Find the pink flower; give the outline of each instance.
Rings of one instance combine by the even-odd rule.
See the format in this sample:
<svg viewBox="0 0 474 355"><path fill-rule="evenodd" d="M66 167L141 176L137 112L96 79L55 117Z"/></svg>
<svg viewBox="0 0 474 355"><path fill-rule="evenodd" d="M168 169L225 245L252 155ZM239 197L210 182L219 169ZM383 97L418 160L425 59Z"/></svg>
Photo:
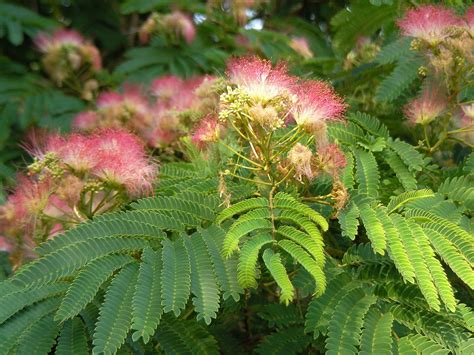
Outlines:
<svg viewBox="0 0 474 355"><path fill-rule="evenodd" d="M313 53L310 48L307 39L303 37L295 37L290 41L289 46L297 53L303 57L303 58L308 59L313 57Z"/></svg>
<svg viewBox="0 0 474 355"><path fill-rule="evenodd" d="M474 6L471 6L466 12L464 18L466 25L467 29L471 36L474 36Z"/></svg>
<svg viewBox="0 0 474 355"><path fill-rule="evenodd" d="M227 74L231 82L235 84L245 91L251 98L259 100L268 101L280 96L287 96L295 86L296 79L288 74L284 64L280 64L273 69L271 62L255 57L232 58L228 63L227 68Z"/></svg>
<svg viewBox="0 0 474 355"><path fill-rule="evenodd" d="M219 123L217 118L212 116L208 116L202 120L197 127L192 135L191 139L194 144L201 149L204 149L208 144L212 142L216 142L219 138L221 134L224 127Z"/></svg>
<svg viewBox="0 0 474 355"><path fill-rule="evenodd" d="M100 108L104 108L122 103L123 99L121 94L117 92L103 92L105 93L101 93L97 100L97 107Z"/></svg>
<svg viewBox="0 0 474 355"><path fill-rule="evenodd" d="M318 148L318 155L321 166L322 169L327 172L334 177L336 177L340 169L344 168L346 165L346 159L344 154L336 144L329 144Z"/></svg>
<svg viewBox="0 0 474 355"><path fill-rule="evenodd" d="M194 41L196 34L196 29L191 17L179 11L174 11L173 13L167 16L164 20L164 25L170 25L171 28L173 28L178 36L182 36L188 44L192 43Z"/></svg>
<svg viewBox="0 0 474 355"><path fill-rule="evenodd" d="M88 111L80 113L73 119L72 126L75 129L79 130L86 131L94 129L97 125L100 118L98 114L96 112L92 111Z"/></svg>
<svg viewBox="0 0 474 355"><path fill-rule="evenodd" d="M418 8L407 11L404 17L397 22L404 36L414 37L432 43L442 40L448 35L447 31L450 27L460 25L460 20L452 10L439 5L423 5Z"/></svg>
<svg viewBox="0 0 474 355"><path fill-rule="evenodd" d="M53 49L63 46L73 46L78 47L84 44L85 40L81 34L74 30L62 29L58 29L51 34L43 32L39 33L34 40L34 42L39 51L46 53Z"/></svg>
<svg viewBox="0 0 474 355"><path fill-rule="evenodd" d="M52 183L51 179L46 177L40 181L20 175L17 179L18 184L13 193L8 198L7 203L13 207L11 211L15 223L29 222L32 218L41 212L45 207L48 204L52 188Z"/></svg>
<svg viewBox="0 0 474 355"><path fill-rule="evenodd" d="M151 85L151 92L163 102L170 102L175 96L180 95L180 91L181 91L184 85L184 81L180 78L176 76L172 75L167 75L158 78L153 81Z"/></svg>
<svg viewBox="0 0 474 355"><path fill-rule="evenodd" d="M146 195L152 192L153 184L156 174L156 167L148 162L143 145L135 135L121 130L104 130L92 137L91 140L96 148L96 154L99 162L93 171L94 175L114 186L123 187L130 196L134 197Z"/></svg>
<svg viewBox="0 0 474 355"><path fill-rule="evenodd" d="M299 85L296 91L297 101L293 107L292 111L293 117L298 125L315 134L326 127L326 121L341 120L344 113L346 106L343 100L328 83L320 81L308 80Z"/></svg>
<svg viewBox="0 0 474 355"><path fill-rule="evenodd" d="M180 111L190 109L197 104L198 99L196 93L196 91L202 83L204 83L211 76L199 76L184 80L178 77L171 75L158 78L153 81L151 88L153 95L157 97L160 107Z"/></svg>
<svg viewBox="0 0 474 355"><path fill-rule="evenodd" d="M46 144L46 151L54 153L60 160L63 163L68 167L78 172L86 172L94 169L98 162L97 151L93 141L89 137L79 134L71 134L71 135L64 137L58 135L54 135L49 138Z"/></svg>
<svg viewBox="0 0 474 355"><path fill-rule="evenodd" d="M418 124L427 125L443 113L446 108L446 101L437 88L429 88L424 90L421 96L408 103L404 108L404 112L412 125Z"/></svg>

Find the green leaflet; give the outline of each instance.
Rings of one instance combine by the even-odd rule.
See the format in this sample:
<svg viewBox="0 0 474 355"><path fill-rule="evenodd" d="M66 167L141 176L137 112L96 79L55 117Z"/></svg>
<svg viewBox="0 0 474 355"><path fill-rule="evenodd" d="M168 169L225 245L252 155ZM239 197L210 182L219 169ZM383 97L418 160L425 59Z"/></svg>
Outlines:
<svg viewBox="0 0 474 355"><path fill-rule="evenodd" d="M84 267L78 274L68 289L66 295L63 299L55 317L56 320L61 321L74 317L91 301L98 291L101 285L117 270L130 263L134 262L133 257L126 255L108 255L101 258L96 259Z"/></svg>
<svg viewBox="0 0 474 355"><path fill-rule="evenodd" d="M55 354L60 355L68 355L72 354L76 355L86 355L90 353L86 333L85 327L82 321L78 316L74 318L66 321L63 325L59 338Z"/></svg>
<svg viewBox="0 0 474 355"><path fill-rule="evenodd" d="M98 320L93 338L93 354L113 354L119 349L124 342L132 323L132 302L139 269L136 264L129 264L121 270L113 280L106 292L105 300L100 310L100 315Z"/></svg>
<svg viewBox="0 0 474 355"><path fill-rule="evenodd" d="M256 274L256 270L259 253L261 248L267 244L274 243L271 235L263 233L264 234L259 234L249 239L243 246L239 255L238 274L237 273L239 284L244 288L257 288Z"/></svg>
<svg viewBox="0 0 474 355"><path fill-rule="evenodd" d="M186 305L190 293L191 283L191 267L187 250L182 239L174 241L165 240L163 243L163 249L162 253L163 265L161 278L162 286L162 304L164 312L168 312L173 311L177 318Z"/></svg>
<svg viewBox="0 0 474 355"><path fill-rule="evenodd" d="M263 253L263 258L265 265L270 272L272 276L281 290L280 295L280 301L288 305L293 299L295 290L286 272L286 270L281 260L280 254L274 253L271 249L267 248Z"/></svg>
<svg viewBox="0 0 474 355"><path fill-rule="evenodd" d="M189 237L184 237L184 241L190 258L191 272L191 291L194 296L192 300L194 308L197 313L197 320L203 319L208 326L212 319L217 317L217 313L220 305L220 293L210 256L209 255L204 241L199 232Z"/></svg>
<svg viewBox="0 0 474 355"><path fill-rule="evenodd" d="M135 341L141 337L146 344L153 335L161 319L162 310L161 299L161 277L162 263L161 250L157 252L150 248L145 248L142 254L142 262L141 262L135 291L132 302L133 313L131 329L135 330L131 338Z"/></svg>

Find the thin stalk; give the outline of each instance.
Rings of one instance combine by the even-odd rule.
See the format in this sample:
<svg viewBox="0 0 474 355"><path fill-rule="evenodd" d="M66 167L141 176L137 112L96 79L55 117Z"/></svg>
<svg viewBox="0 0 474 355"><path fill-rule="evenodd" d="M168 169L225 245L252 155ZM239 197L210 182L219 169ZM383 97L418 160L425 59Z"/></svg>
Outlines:
<svg viewBox="0 0 474 355"><path fill-rule="evenodd" d="M262 169L263 169L263 166L260 164L244 156L231 147L224 143L220 140L219 142L225 147L238 156L244 160Z"/></svg>

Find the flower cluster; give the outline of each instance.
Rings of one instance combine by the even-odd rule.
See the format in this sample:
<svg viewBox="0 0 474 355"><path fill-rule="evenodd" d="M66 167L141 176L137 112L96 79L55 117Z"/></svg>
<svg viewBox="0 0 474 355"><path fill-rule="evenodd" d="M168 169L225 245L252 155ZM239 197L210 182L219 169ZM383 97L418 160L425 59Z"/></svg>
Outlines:
<svg viewBox="0 0 474 355"><path fill-rule="evenodd" d="M428 78L428 82L420 96L406 105L404 111L410 123L424 126L426 144L430 150L429 133L446 138L452 137L445 130L455 128L459 130L473 131L473 123L464 113L465 104L459 102L459 94L463 87L468 83L474 63L474 7L469 8L463 17L458 16L453 10L440 5L424 5L408 11L398 23L403 35L413 38L412 49L421 52L426 60L426 65L420 68L420 74ZM433 146L439 147L442 142ZM426 130L429 124L431 130Z"/></svg>
<svg viewBox="0 0 474 355"><path fill-rule="evenodd" d="M148 90L132 85L125 85L122 93L116 92L106 92L101 94L97 101L95 110L83 112L76 116L73 122L73 128L80 131L90 132L98 128L123 128L133 131L151 148L164 147L174 144L180 136L184 135L195 123L209 112L213 111L217 105L219 96L214 92L219 85L219 80L210 76L201 76L184 80L175 76L163 76L153 81Z"/></svg>
<svg viewBox="0 0 474 355"><path fill-rule="evenodd" d="M233 163L236 168L250 171L261 184L275 187L283 182L293 180L304 184L309 183L322 173L328 173L337 182L340 169L346 165L344 155L335 144L330 143L327 134L327 124L331 121L342 121L345 108L342 98L337 95L329 83L313 80L300 80L288 73L284 64L273 66L270 62L254 57L233 59L228 64L228 89L221 96L218 114L220 123L225 126L231 127L243 149L247 146L248 150L244 155L238 154L239 162ZM204 137L214 137L219 130L214 122L206 126L208 132Z"/></svg>
<svg viewBox="0 0 474 355"><path fill-rule="evenodd" d="M98 85L96 81L93 79L96 72L102 69L101 57L99 51L93 44L89 42L79 33L73 30L62 29L58 29L51 33L47 33L43 32L38 34L35 39L35 44L37 49L44 54L42 61L44 69L47 73L58 86L62 86L69 81L75 83L79 82L84 85L82 95L86 99L92 99L92 92L96 90Z"/></svg>
<svg viewBox="0 0 474 355"><path fill-rule="evenodd" d="M28 167L28 174L19 176L18 184L12 194L8 196L6 204L0 207L0 235L4 235L3 243L7 242L11 247L28 249L70 226L117 207L131 199L152 194L157 168L149 162L141 142L132 134L125 131L108 129L98 131L92 135L71 134L67 136L51 135L36 140L28 149L35 161Z"/></svg>
<svg viewBox="0 0 474 355"><path fill-rule="evenodd" d="M433 87L427 87L420 96L409 103L404 107L404 112L410 123L413 124L427 125L443 114L447 107L447 104L443 94L441 93L439 88Z"/></svg>
<svg viewBox="0 0 474 355"><path fill-rule="evenodd" d="M142 26L139 31L139 38L141 43L145 44L149 42L152 35L157 34L163 34L175 42L183 38L188 45L194 41L196 34L196 28L192 19L189 15L179 11L175 11L169 14L165 15L154 13L150 15L150 16Z"/></svg>

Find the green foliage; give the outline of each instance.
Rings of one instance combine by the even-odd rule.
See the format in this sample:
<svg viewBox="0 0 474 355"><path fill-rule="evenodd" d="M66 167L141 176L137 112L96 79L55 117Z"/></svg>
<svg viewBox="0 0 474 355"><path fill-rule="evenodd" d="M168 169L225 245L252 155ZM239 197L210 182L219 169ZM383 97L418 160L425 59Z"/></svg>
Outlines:
<svg viewBox="0 0 474 355"><path fill-rule="evenodd" d="M31 37L35 35L38 31L47 29L58 25L55 21L39 15L25 7L1 1L0 4L0 12L2 15L0 19L0 38L6 37L10 43L17 46L23 43L24 39L24 34Z"/></svg>
<svg viewBox="0 0 474 355"><path fill-rule="evenodd" d="M301 1L264 1L247 11L237 2L220 2L212 9L203 1L131 0L90 4L86 2L0 2L0 187L8 187L14 179L15 168L26 160L17 146L31 129L70 130L73 116L93 105L97 95L131 82L145 84L164 74L190 78L203 74L218 75L225 71L225 60L236 55L255 54L273 62L286 61L291 72L303 80L318 78L331 82L348 105L344 120L327 120L328 139L339 145L347 160L338 177L319 157L320 141L306 132L288 139L308 140L312 152L311 165L318 175L311 181L291 179L266 185L266 174L288 171L287 150L275 157L276 166L265 166L256 174L253 166L228 166L263 154L262 144L243 150L230 126L220 138L234 149L196 149L187 137L149 152L159 163L159 177L151 197L139 199L110 212L67 228L37 247L33 258L19 268L14 253L0 251L0 354L249 354L474 354L473 270L474 262L474 155L457 132L462 104L469 104L474 99L470 73L454 72L457 80L466 79L466 87L446 87L450 107L426 129L432 145L425 143L416 128L404 126L401 107L435 76L431 72L421 42L399 37L396 22L412 4L402 0ZM100 49L104 69L96 76L98 90L86 99L81 87L55 86L40 69L41 54L33 48L32 38L40 31L48 31L61 24L79 30ZM147 45L138 44L140 28L152 10L164 14L178 9L193 18L197 36L192 43L157 32ZM292 40L305 39L314 56L299 54ZM461 17L469 4L449 0ZM195 132L193 117L189 132L177 124L178 135ZM279 132L264 129L264 136L275 137ZM444 125L452 132L439 136L438 131ZM445 72L435 74L439 85L445 78ZM432 149L438 138L449 140L438 147ZM0 236L0 250L6 248ZM154 94L143 92L151 100Z"/></svg>
<svg viewBox="0 0 474 355"><path fill-rule="evenodd" d="M293 300L293 287L287 275L279 253L274 253L264 246L271 243L273 248L278 246L306 269L314 278L317 284L317 293L323 293L325 286L325 278L323 268L325 260L322 235L319 229L328 230L328 224L324 217L317 212L288 194L280 192L274 195L270 195L270 199L260 198L253 198L244 200L225 209L217 218L217 222L220 223L236 215L240 215L229 228L223 242L223 256L228 258L242 245L239 255L238 274L239 283L244 288L257 286L256 279L256 271L259 253L263 249L263 258L265 265L279 286L282 290L280 298L282 302L287 303Z"/></svg>

